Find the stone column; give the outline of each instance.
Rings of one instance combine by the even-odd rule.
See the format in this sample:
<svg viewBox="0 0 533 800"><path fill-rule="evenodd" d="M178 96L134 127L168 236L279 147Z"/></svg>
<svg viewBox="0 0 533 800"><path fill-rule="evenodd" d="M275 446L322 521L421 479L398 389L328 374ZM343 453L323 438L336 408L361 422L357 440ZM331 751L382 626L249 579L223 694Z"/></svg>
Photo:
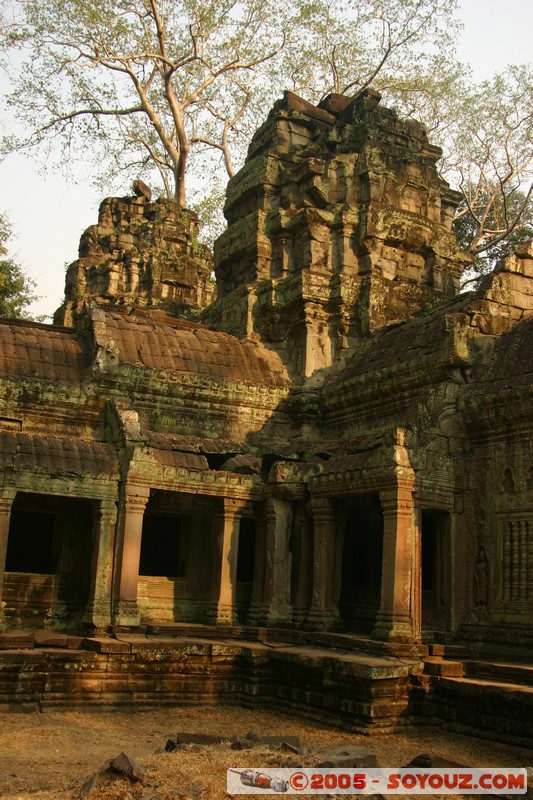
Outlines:
<svg viewBox="0 0 533 800"><path fill-rule="evenodd" d="M293 519L293 501L277 498L269 498L266 502L266 533L265 572L263 606L260 623L270 626L282 625L286 626L292 622L291 591L291 574L292 558L289 545Z"/></svg>
<svg viewBox="0 0 533 800"><path fill-rule="evenodd" d="M117 509L115 501L110 498L99 502L94 513L90 594L86 610L83 618L83 622L97 629L104 629L111 624L111 610L113 563L115 544L115 528L117 516Z"/></svg>
<svg viewBox="0 0 533 800"><path fill-rule="evenodd" d="M295 585L292 589L293 599L293 622L298 625L306 622L311 602L313 578L313 534L312 523L306 509L306 503L298 501L295 508L294 531L296 545L293 549L293 558L297 558L296 569L293 570L295 578Z"/></svg>
<svg viewBox="0 0 533 800"><path fill-rule="evenodd" d="M122 548L119 557L119 598L116 622L119 626L134 627L140 625L140 619L137 601L140 555L144 512L151 492L148 487L130 486L126 488L123 524Z"/></svg>
<svg viewBox="0 0 533 800"><path fill-rule="evenodd" d="M312 602L308 618L308 625L316 629L323 629L340 626L340 619L336 597L336 577L338 570L336 564L337 550L335 516L333 502L327 497L312 497L310 503L312 512L314 533L313 542L313 581Z"/></svg>
<svg viewBox="0 0 533 800"><path fill-rule="evenodd" d="M266 532L266 518L264 504L260 507L256 504L254 508L256 527L254 570L252 592L251 600L247 620L247 624L256 626L259 622L263 600L264 592L265 570Z"/></svg>
<svg viewBox="0 0 533 800"><path fill-rule="evenodd" d="M2 603L3 589L8 540L10 521L11 509L13 501L17 492L13 489L4 489L0 490L0 632L4 629L5 623Z"/></svg>
<svg viewBox="0 0 533 800"><path fill-rule="evenodd" d="M222 498L220 507L215 513L215 543L213 565L212 596L209 618L216 624L237 624L236 595L236 584L240 515L247 502L228 498Z"/></svg>
<svg viewBox="0 0 533 800"><path fill-rule="evenodd" d="M417 517L412 484L402 484L393 489L380 492L380 499L383 516L383 550L381 600L380 610L377 616L372 638L387 641L410 642L420 638L419 619L416 607L419 590L414 584L421 579L417 556L420 549L416 542L420 535L417 526Z"/></svg>

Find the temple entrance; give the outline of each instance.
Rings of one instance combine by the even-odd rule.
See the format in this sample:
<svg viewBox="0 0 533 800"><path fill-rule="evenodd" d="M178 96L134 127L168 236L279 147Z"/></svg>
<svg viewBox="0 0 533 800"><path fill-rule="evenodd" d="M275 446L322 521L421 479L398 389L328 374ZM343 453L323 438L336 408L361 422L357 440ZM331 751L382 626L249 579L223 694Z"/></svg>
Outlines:
<svg viewBox="0 0 533 800"><path fill-rule="evenodd" d="M90 582L91 550L91 535L93 524L93 502L88 500L20 493L16 496L11 512L3 595L4 613L13 625L27 627L55 626L63 628L80 620L87 604Z"/></svg>
<svg viewBox="0 0 533 800"><path fill-rule="evenodd" d="M252 595L254 572L256 541L256 526L255 519L244 517L240 521L237 561L236 584L236 597L237 615L239 623L244 623L247 618Z"/></svg>
<svg viewBox="0 0 533 800"><path fill-rule="evenodd" d="M146 513L143 524L139 571L140 576L175 578L185 578L189 559L189 526L190 518L184 515L154 514Z"/></svg>
<svg viewBox="0 0 533 800"><path fill-rule="evenodd" d="M347 630L367 634L371 634L380 605L383 537L383 524L380 504L378 495L365 495L345 502L340 508L340 520L344 519L344 539L342 553L342 565L339 609L342 621Z"/></svg>
<svg viewBox="0 0 533 800"><path fill-rule="evenodd" d="M424 639L431 639L435 633L449 630L449 612L451 599L450 578L449 513L428 509L422 511L421 520L421 547L422 629Z"/></svg>
<svg viewBox="0 0 533 800"><path fill-rule="evenodd" d="M139 566L138 603L142 620L163 622L198 621L208 607L210 596L211 557L213 533L213 505L211 499L199 497L183 493L153 490L144 513Z"/></svg>

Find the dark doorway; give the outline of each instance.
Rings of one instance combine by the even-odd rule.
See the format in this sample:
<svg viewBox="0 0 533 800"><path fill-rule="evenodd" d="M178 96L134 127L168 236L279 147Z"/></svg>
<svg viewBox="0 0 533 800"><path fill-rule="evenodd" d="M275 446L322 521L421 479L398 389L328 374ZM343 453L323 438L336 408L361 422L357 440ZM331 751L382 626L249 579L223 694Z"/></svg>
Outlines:
<svg viewBox="0 0 533 800"><path fill-rule="evenodd" d="M449 611L450 595L449 580L450 576L449 557L449 514L438 510L427 509L422 511L421 520L421 573L422 595L422 628L425 638L431 638L434 632L447 630L449 626Z"/></svg>
<svg viewBox="0 0 533 800"><path fill-rule="evenodd" d="M75 626L81 619L87 604L90 582L94 504L90 500L65 497L20 493L16 496L11 512L6 561L6 572L2 599L6 604L5 613L14 625L39 627L45 624L57 627Z"/></svg>
<svg viewBox="0 0 533 800"><path fill-rule="evenodd" d="M236 601L238 618L241 623L246 621L251 600L253 584L256 543L256 524L253 518L244 517L240 520L239 531L239 538L237 559L236 588Z"/></svg>
<svg viewBox="0 0 533 800"><path fill-rule="evenodd" d="M138 602L141 618L145 622L194 622L203 620L210 606L215 504L213 498L184 493L153 489L144 514L139 565Z"/></svg>
<svg viewBox="0 0 533 800"><path fill-rule="evenodd" d="M139 573L143 576L157 576L171 578L184 578L187 573L189 545L188 522L187 518L178 515L156 514L146 514L143 523Z"/></svg>
<svg viewBox="0 0 533 800"><path fill-rule="evenodd" d="M343 623L348 630L367 634L372 631L380 604L383 537L383 524L378 495L368 495L348 500L340 510L339 518L344 521L344 538L342 554L341 584L339 610Z"/></svg>
<svg viewBox="0 0 533 800"><path fill-rule="evenodd" d="M19 510L14 509L11 514L9 535L6 562L6 571L50 575L57 573L59 554L59 544L56 535L56 515L51 513L43 513Z"/></svg>

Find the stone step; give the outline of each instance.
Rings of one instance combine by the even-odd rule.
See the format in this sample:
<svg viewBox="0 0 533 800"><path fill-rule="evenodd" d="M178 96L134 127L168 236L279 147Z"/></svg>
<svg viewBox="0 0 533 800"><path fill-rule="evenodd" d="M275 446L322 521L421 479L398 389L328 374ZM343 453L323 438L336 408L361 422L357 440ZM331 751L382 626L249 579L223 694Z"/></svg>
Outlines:
<svg viewBox="0 0 533 800"><path fill-rule="evenodd" d="M529 698L528 702L533 703L533 686L526 686L512 683L481 678L465 677L459 678L451 677L442 679L448 683L453 683L457 685L469 686L481 690L485 689L488 690L500 691L509 694L521 695L525 698Z"/></svg>
<svg viewBox="0 0 533 800"><path fill-rule="evenodd" d="M533 687L480 678L456 677L441 677L432 684L431 698L435 711L447 727L483 738L491 738L517 745L530 747L533 740Z"/></svg>
<svg viewBox="0 0 533 800"><path fill-rule="evenodd" d="M464 674L464 669L463 662L459 661L451 661L435 655L436 656L429 656L424 659L424 674L443 677L462 677Z"/></svg>
<svg viewBox="0 0 533 800"><path fill-rule="evenodd" d="M462 642L453 644L435 645L430 649L431 655L439 655L454 660L486 661L506 663L533 664L533 648L501 643Z"/></svg>
<svg viewBox="0 0 533 800"><path fill-rule="evenodd" d="M257 641L272 643L279 642L296 645L316 645L327 648L346 650L376 656L388 656L414 658L422 658L429 651L426 645L403 643L381 642L366 636L349 632L329 631L316 631L288 628L271 628L235 625L221 625L211 626L203 624L177 623L154 623L145 625L147 636L153 635L182 638L191 638L196 637L213 639L218 638L228 639L233 638L249 641ZM117 635L121 634L117 629Z"/></svg>
<svg viewBox="0 0 533 800"><path fill-rule="evenodd" d="M283 643L269 644L231 639L215 639L203 645L200 637L185 639L152 635L125 635L121 638L92 637L84 640L91 649L36 647L26 650L3 650L0 654L0 708L39 708L128 705L143 707L219 704L276 707L300 716L356 731L392 731L407 718L412 673L420 671L420 661L368 655L324 647L299 646Z"/></svg>
<svg viewBox="0 0 533 800"><path fill-rule="evenodd" d="M15 630L2 633L0 633L0 650L25 649L33 649L35 642L34 631Z"/></svg>
<svg viewBox="0 0 533 800"><path fill-rule="evenodd" d="M474 679L478 679L511 685L517 684L517 685L533 687L533 665L526 663L492 662L484 660L470 660L464 659L465 677Z"/></svg>

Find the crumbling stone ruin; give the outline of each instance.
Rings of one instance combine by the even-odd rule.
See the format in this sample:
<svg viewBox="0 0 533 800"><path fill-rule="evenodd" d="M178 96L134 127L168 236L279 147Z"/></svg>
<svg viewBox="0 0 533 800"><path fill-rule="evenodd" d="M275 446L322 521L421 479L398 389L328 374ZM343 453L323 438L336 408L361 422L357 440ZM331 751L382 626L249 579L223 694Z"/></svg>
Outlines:
<svg viewBox="0 0 533 800"><path fill-rule="evenodd" d="M531 653L533 645L533 394L533 242L523 244L473 291L459 294L459 279L469 258L459 250L450 224L459 196L437 175L438 152L419 123L401 120L370 90L356 99L333 95L316 107L287 92L252 139L246 164L229 183L225 210L228 226L215 245L216 300L209 253L198 242L195 215L144 195L103 201L98 224L82 235L79 258L68 269L65 302L50 325L7 320L1 322L0 591L4 632L0 640L0 703L97 703L270 702L353 729L388 729L413 718L428 717L519 741L533 738Z"/></svg>

